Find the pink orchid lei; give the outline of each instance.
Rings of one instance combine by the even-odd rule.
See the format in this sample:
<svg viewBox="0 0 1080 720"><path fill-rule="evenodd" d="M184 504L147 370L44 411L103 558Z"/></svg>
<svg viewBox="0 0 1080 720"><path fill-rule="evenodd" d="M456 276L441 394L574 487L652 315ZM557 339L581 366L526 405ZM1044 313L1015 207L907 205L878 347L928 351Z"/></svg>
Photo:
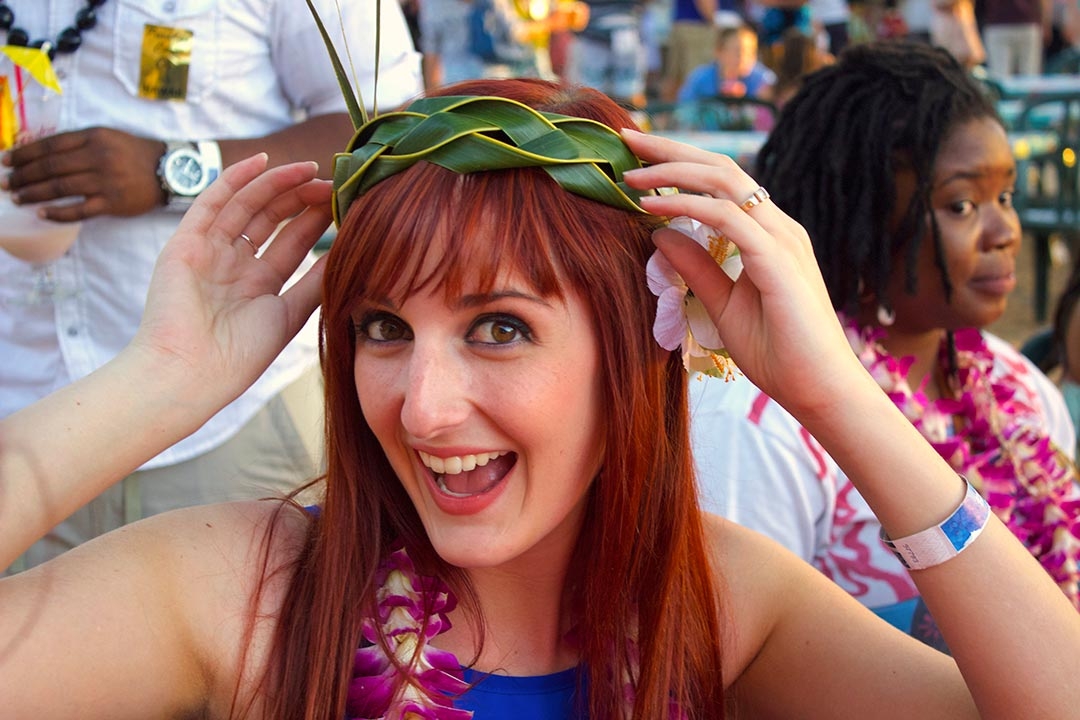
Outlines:
<svg viewBox="0 0 1080 720"><path fill-rule="evenodd" d="M896 359L887 354L879 342L885 331L873 327L863 328L841 315L847 337L862 363L897 406L951 466L962 475L986 498L995 513L1040 562L1076 607L1080 608L1078 593L1080 549L1080 496L1077 491L1077 467L1052 443L1035 416L1036 410L1017 393L1018 382L1011 373L994 375L994 358L981 333L974 328L955 331L957 397L929 400L924 391L925 383L913 392L906 379L913 358Z"/></svg>
<svg viewBox="0 0 1080 720"><path fill-rule="evenodd" d="M376 594L378 619L365 618L362 629L363 638L370 644L357 650L346 701L346 720L470 720L473 712L453 707L453 697L469 689L455 654L429 646L428 641L451 627L447 615L456 605L456 599L449 587L438 578L418 574L405 548L400 546L390 554L380 567L377 576L380 587ZM633 708L638 648L632 638L627 640L632 662L631 673L623 677L623 693L628 707ZM392 661L377 641L376 622L381 624L384 634L391 644L394 656ZM670 720L686 720L687 715L674 700L670 706ZM572 630L567 637L572 640L574 635Z"/></svg>
<svg viewBox="0 0 1080 720"><path fill-rule="evenodd" d="M665 349L671 351L681 348L684 367L690 372L697 372L729 380L734 378L737 370L702 302L696 298L683 279L659 250L649 258L646 269L648 287L658 297L657 312L653 329L655 339ZM737 247L717 230L688 217L678 217L671 220L667 226L692 238L705 249L733 280L737 278L742 269L742 262Z"/></svg>
<svg viewBox="0 0 1080 720"><path fill-rule="evenodd" d="M376 618L366 618L362 628L363 637L371 644L356 651L346 706L346 720L467 720L472 717L472 712L454 708L452 698L467 689L460 664L452 653L433 648L428 641L451 627L447 615L456 605L456 599L447 585L437 578L419 575L404 547L399 547L386 558L379 569ZM376 623L380 624L394 655L392 660L377 641Z"/></svg>

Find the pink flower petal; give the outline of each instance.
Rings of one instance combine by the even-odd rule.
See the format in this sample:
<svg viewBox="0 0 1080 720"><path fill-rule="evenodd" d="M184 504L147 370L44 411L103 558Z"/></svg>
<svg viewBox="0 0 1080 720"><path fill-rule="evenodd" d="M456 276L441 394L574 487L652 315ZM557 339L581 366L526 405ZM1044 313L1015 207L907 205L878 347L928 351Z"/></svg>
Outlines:
<svg viewBox="0 0 1080 720"><path fill-rule="evenodd" d="M646 268L646 276L648 287L653 294L658 296L672 287L677 287L685 291L685 283L681 277L663 254L657 249L648 260Z"/></svg>
<svg viewBox="0 0 1080 720"><path fill-rule="evenodd" d="M704 348L713 351L724 348L718 331L712 321L703 303L697 297L689 297L685 304L686 321L696 342Z"/></svg>
<svg viewBox="0 0 1080 720"><path fill-rule="evenodd" d="M686 319L684 315L684 293L676 288L670 288L659 296L657 303L657 311L653 330L654 336L660 346L669 351L677 350L686 337L687 331Z"/></svg>

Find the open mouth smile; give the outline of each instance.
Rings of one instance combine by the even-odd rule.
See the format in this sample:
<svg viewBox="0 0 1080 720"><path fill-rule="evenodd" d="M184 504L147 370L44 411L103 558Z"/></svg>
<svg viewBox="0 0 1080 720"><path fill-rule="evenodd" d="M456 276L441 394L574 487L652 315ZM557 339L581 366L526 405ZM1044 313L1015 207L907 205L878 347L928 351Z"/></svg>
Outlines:
<svg viewBox="0 0 1080 720"><path fill-rule="evenodd" d="M505 451L497 451L457 456L441 457L417 450L422 463L433 473L436 486L440 491L453 498L467 498L487 493L499 484L516 462L516 453Z"/></svg>

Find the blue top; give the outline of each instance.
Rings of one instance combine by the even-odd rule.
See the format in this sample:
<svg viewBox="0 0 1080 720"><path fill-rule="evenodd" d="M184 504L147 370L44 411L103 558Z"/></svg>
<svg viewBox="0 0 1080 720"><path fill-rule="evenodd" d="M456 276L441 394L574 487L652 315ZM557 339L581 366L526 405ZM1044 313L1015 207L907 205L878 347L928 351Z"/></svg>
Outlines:
<svg viewBox="0 0 1080 720"><path fill-rule="evenodd" d="M462 696L454 700L454 707L474 712L474 720L587 720L587 708L577 707L578 673L577 667L547 675L524 677L493 675L465 669L464 678L472 687Z"/></svg>
<svg viewBox="0 0 1080 720"><path fill-rule="evenodd" d="M920 597L917 596L908 600L890 605L871 608L874 613L895 627L928 645L948 654L949 650L934 620Z"/></svg>
<svg viewBox="0 0 1080 720"><path fill-rule="evenodd" d="M703 18L696 6L694 0L674 0L672 7L672 19L675 21L693 21L711 24L712 18ZM739 10L739 4L734 0L720 0L717 4L717 11L725 11L734 12Z"/></svg>
<svg viewBox="0 0 1080 720"><path fill-rule="evenodd" d="M804 34L812 37L814 32L812 21L812 15L809 2L797 8L766 7L759 23L759 44L764 47L781 41L786 30L792 27L796 27Z"/></svg>
<svg viewBox="0 0 1080 720"><path fill-rule="evenodd" d="M693 69L686 78L678 93L678 102L684 102L712 98L720 94L719 86L720 82L719 66L714 61L700 66ZM774 73L762 64L758 62L747 76L737 79L746 86L746 95L750 97L757 97L763 88L775 83L776 78Z"/></svg>

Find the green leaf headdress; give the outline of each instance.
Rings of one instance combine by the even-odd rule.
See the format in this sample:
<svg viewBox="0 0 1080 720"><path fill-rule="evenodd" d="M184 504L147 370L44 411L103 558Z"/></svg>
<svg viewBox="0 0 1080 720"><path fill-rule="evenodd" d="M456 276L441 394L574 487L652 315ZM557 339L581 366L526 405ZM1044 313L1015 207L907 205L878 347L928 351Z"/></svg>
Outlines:
<svg viewBox="0 0 1080 720"><path fill-rule="evenodd" d="M333 201L334 222L338 227L352 202L379 182L424 160L461 174L498 169L540 167L567 191L628 211L645 212L637 202L641 194L622 183L623 172L642 165L616 131L599 122L583 118L539 111L516 101L496 96L446 96L417 99L402 111L368 117L365 109L354 93L332 43L311 1L307 1L324 39L356 131L345 151L334 156Z"/></svg>

